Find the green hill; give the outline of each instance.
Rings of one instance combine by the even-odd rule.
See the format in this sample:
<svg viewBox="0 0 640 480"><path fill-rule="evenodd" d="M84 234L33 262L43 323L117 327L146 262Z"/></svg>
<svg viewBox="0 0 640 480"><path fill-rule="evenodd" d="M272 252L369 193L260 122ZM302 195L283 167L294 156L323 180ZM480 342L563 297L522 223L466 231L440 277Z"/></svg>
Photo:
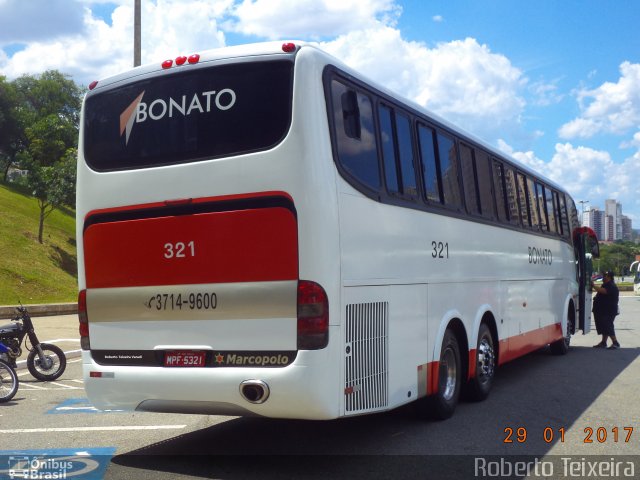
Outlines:
<svg viewBox="0 0 640 480"><path fill-rule="evenodd" d="M70 302L77 300L77 261L75 235L75 219L72 212L64 213L57 210L53 211L46 220L42 245L37 242L39 210L36 200L5 184L0 184L0 305L15 305L19 302L26 304Z"/></svg>

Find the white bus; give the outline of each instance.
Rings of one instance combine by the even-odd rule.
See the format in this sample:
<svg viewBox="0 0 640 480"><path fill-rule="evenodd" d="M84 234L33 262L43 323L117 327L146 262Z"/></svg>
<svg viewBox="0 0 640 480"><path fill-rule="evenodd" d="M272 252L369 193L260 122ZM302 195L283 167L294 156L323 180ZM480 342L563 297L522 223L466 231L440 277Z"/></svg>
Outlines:
<svg viewBox="0 0 640 480"><path fill-rule="evenodd" d="M633 276L634 286L634 295L640 295L640 261L635 261L630 265L629 272Z"/></svg>
<svg viewBox="0 0 640 480"><path fill-rule="evenodd" d="M90 402L102 409L326 419L384 411L415 401L420 410L442 419L452 415L461 394L475 400L487 397L498 366L549 344L553 353L566 354L571 334L589 329L590 269L586 254L598 248L591 231L578 228L575 204L563 189L433 115L368 80L314 46L301 43L269 43L220 49L147 66L92 84L83 104L79 149L77 196L80 325L85 386Z"/></svg>

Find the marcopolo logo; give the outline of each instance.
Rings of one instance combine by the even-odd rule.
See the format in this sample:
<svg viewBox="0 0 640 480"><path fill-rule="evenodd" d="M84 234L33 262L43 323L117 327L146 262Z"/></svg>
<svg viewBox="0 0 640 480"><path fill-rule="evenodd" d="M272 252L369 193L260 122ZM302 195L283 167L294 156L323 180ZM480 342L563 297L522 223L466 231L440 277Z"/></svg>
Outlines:
<svg viewBox="0 0 640 480"><path fill-rule="evenodd" d="M188 116L194 114L204 114L216 110L225 111L231 109L236 103L236 92L228 87L218 91L214 90L191 94L178 97L159 98L147 103L142 101L146 91L142 91L120 115L120 136L125 135L125 145L128 143L134 124L161 120L167 117L172 118L176 116Z"/></svg>
<svg viewBox="0 0 640 480"><path fill-rule="evenodd" d="M273 367L280 367L288 365L294 360L294 355L288 352L219 352L214 357L214 366L250 366Z"/></svg>

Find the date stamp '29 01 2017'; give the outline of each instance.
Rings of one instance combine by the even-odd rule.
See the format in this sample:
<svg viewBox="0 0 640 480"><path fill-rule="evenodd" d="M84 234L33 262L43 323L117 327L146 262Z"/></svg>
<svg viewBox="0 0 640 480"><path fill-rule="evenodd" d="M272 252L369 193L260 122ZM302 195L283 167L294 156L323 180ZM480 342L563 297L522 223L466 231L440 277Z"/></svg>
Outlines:
<svg viewBox="0 0 640 480"><path fill-rule="evenodd" d="M582 439L582 443L587 444L600 443L598 444L613 443L629 443L633 441L634 426L593 427L589 426L583 429L584 435ZM503 428L504 435L503 443L508 444L520 443L521 444L526 443L530 437L530 431L525 427L509 427ZM541 431L542 439L547 443L552 443L556 441L561 443L565 443L566 430L564 427L554 428L548 426Z"/></svg>

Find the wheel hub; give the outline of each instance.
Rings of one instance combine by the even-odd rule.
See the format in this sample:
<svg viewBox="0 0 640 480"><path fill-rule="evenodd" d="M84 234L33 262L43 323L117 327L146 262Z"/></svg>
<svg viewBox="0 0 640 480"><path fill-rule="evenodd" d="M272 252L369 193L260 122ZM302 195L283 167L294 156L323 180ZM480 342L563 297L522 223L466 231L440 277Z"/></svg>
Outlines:
<svg viewBox="0 0 640 480"><path fill-rule="evenodd" d="M493 349L490 343L487 339L482 339L479 346L478 351L478 365L480 377L487 378L493 377L495 368L495 354Z"/></svg>

